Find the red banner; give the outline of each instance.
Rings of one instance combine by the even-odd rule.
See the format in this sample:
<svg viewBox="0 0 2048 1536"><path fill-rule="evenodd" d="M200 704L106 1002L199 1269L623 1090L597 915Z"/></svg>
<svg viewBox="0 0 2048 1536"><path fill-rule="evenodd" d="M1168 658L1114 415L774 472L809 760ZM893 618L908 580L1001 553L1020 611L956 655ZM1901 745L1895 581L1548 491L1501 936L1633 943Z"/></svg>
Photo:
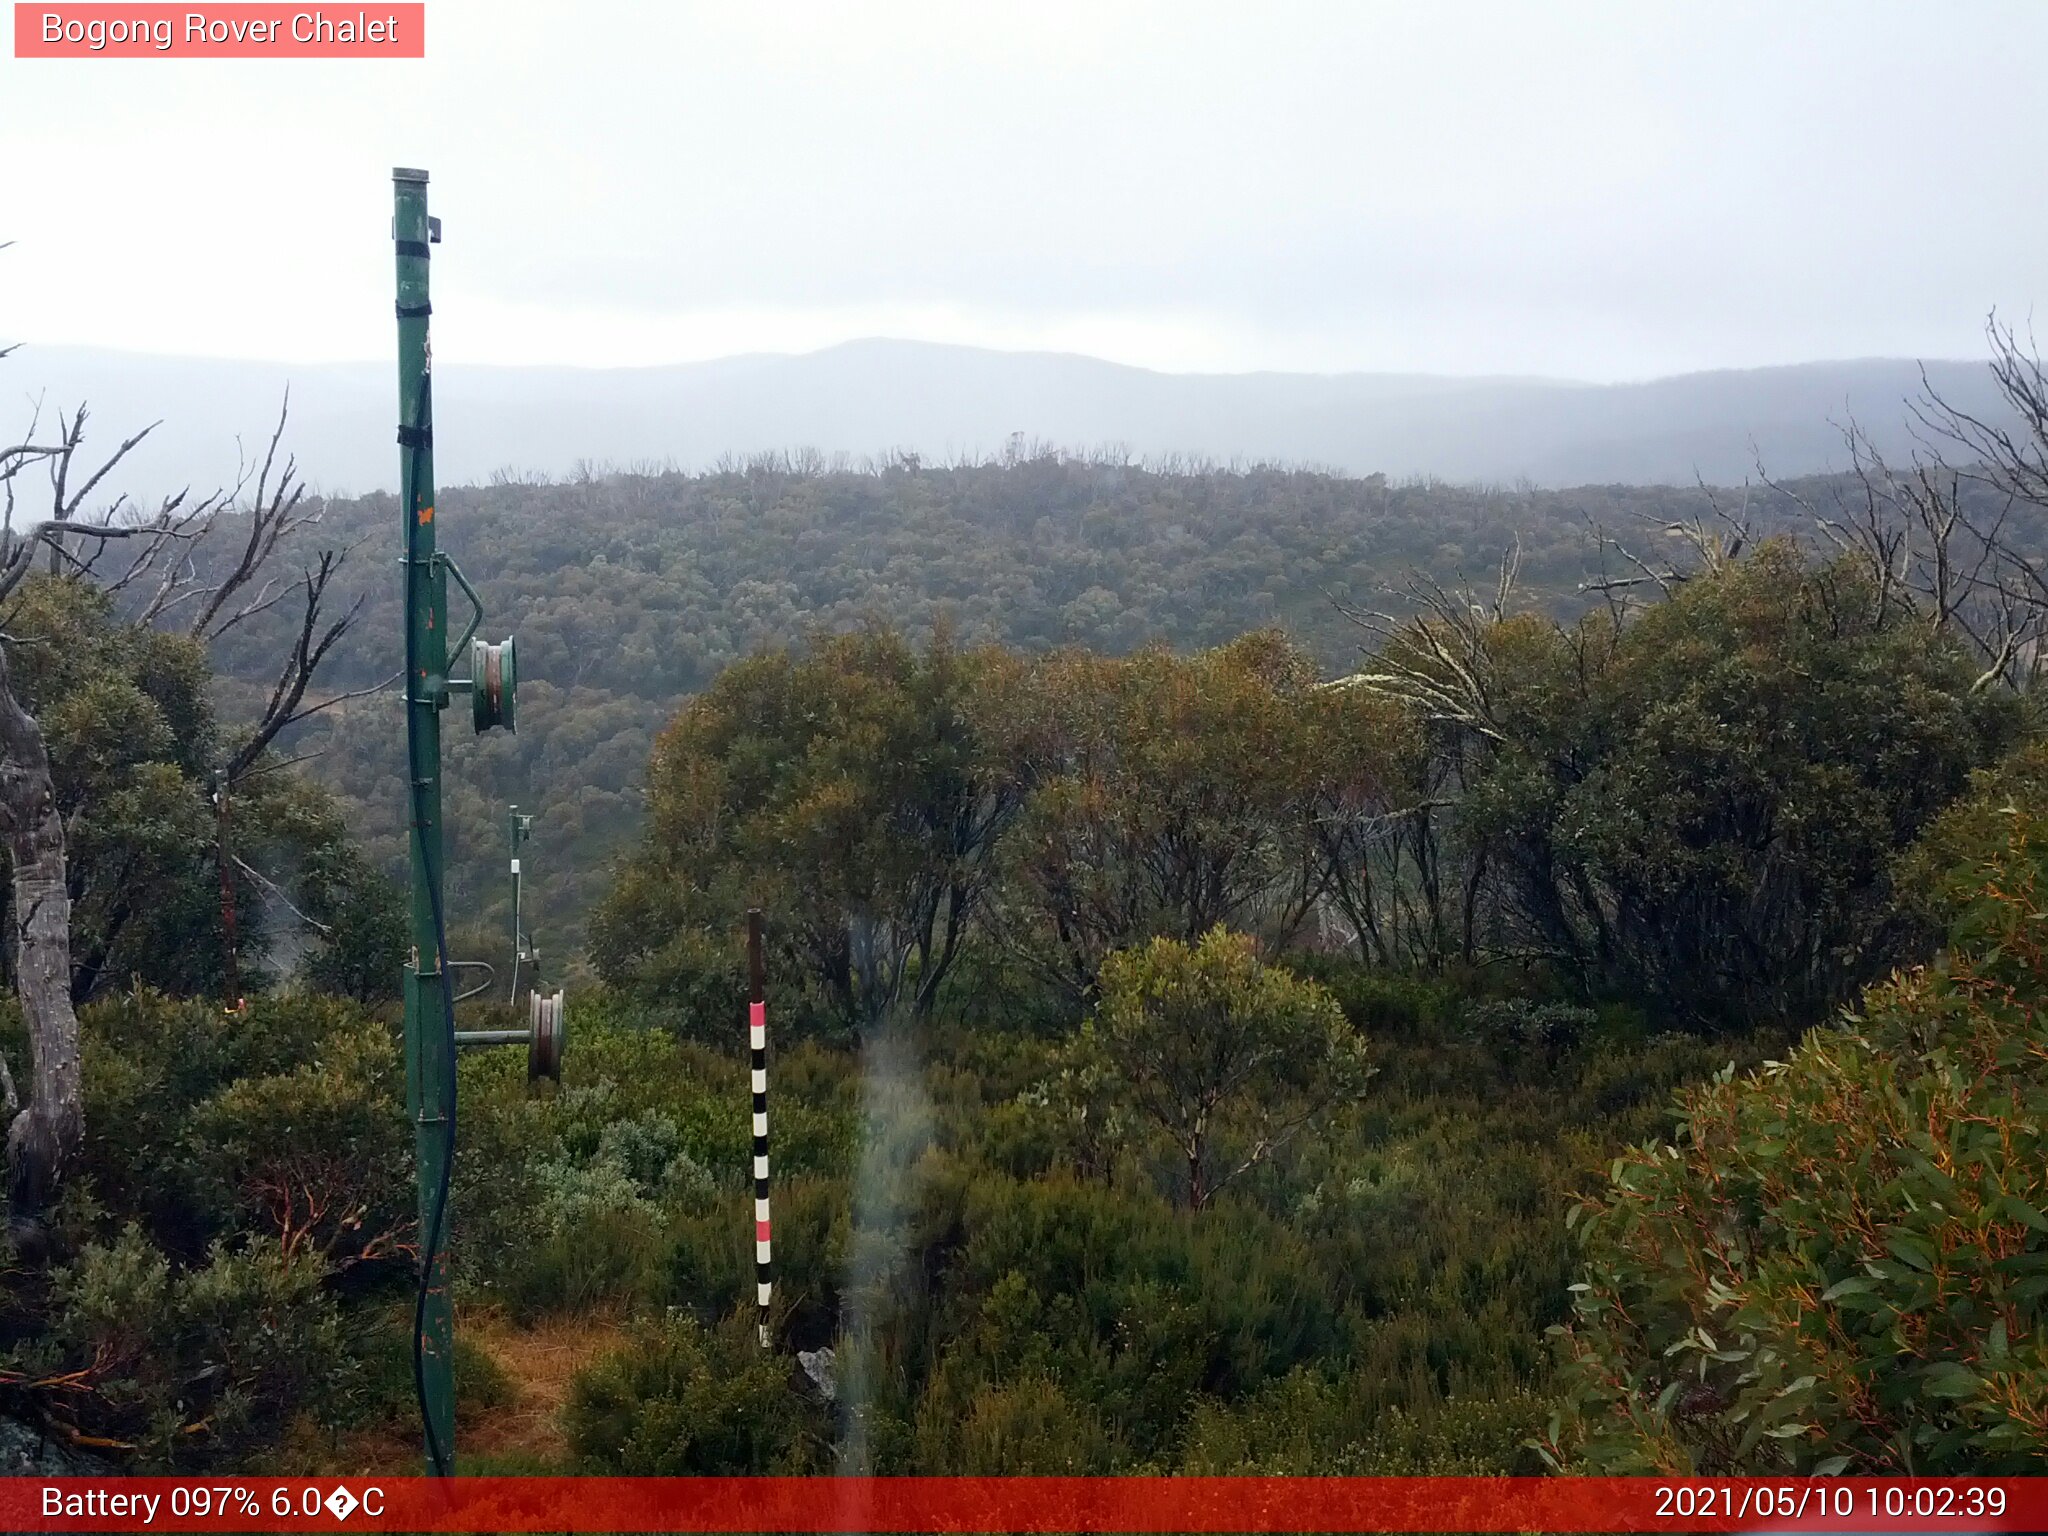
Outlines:
<svg viewBox="0 0 2048 1536"><path fill-rule="evenodd" d="M778 1532L1831 1532L2048 1531L2048 1479L1175 1478L572 1478L380 1479L166 1478L52 1479L0 1478L0 1525L9 1531Z"/></svg>
<svg viewBox="0 0 2048 1536"><path fill-rule="evenodd" d="M14 7L14 51L16 57L114 58L343 57L399 59L424 57L424 0L375 0L363 5L299 5L264 3L196 4L52 3L18 0Z"/></svg>

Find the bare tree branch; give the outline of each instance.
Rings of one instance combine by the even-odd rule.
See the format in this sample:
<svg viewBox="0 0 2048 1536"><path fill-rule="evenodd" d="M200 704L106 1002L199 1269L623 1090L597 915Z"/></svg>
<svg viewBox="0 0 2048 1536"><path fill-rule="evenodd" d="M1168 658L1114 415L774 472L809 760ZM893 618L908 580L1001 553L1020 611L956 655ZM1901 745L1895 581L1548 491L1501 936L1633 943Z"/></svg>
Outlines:
<svg viewBox="0 0 2048 1536"><path fill-rule="evenodd" d="M258 473L254 498L248 513L247 536L235 564L218 584L203 589L204 601L188 627L188 634L212 640L269 605L262 593L222 620L223 609L252 582L256 580L283 538L319 518L319 512L300 513L306 490L297 478L295 459L287 455L280 471L275 462L289 415L288 390ZM209 520L206 532L217 526L218 519Z"/></svg>
<svg viewBox="0 0 2048 1536"><path fill-rule="evenodd" d="M305 571L295 589L302 593L303 605L297 636L285 656L264 711L222 770L230 784L239 779L284 728L341 700L332 698L308 710L303 707L305 695L317 669L336 642L349 630L364 604L360 595L343 615L322 628L322 612L330 584L344 557L335 551L321 551L315 567ZM373 692L390 685L386 683L362 692Z"/></svg>

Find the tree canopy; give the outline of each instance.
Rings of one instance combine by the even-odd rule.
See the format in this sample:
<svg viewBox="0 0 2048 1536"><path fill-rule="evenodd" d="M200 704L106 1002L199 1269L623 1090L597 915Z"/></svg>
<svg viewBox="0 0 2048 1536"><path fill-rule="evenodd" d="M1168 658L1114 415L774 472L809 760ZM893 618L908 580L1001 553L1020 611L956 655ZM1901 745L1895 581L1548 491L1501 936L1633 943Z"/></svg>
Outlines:
<svg viewBox="0 0 2048 1536"><path fill-rule="evenodd" d="M1638 1147L1616 1161L1609 1188L1577 1209L1589 1259L1570 1327L1560 1329L1572 1417L1553 1426L1554 1453L1601 1471L1705 1474L1778 1471L1950 1475L2038 1470L2048 1430L2048 1150L2048 1070L2042 1022L2048 990L2048 870L2041 819L2048 764L2037 749L1947 820L1932 848L1948 859L1929 894L1950 912L1948 945L1937 959L1874 986L1840 1022L1815 1030L1785 1059L1687 1091L1675 1139Z"/></svg>
<svg viewBox="0 0 2048 1536"><path fill-rule="evenodd" d="M16 593L12 622L39 642L18 647L13 667L17 689L44 729L58 805L69 828L74 998L80 1002L138 980L173 992L218 995L227 982L229 937L224 926L217 770L226 735L217 718L208 648L195 637L125 622L108 593L76 578L37 576ZM354 843L340 807L317 785L288 771L246 776L232 791L228 878L241 960L251 982L308 968L327 984L361 997L394 996L402 930L395 889Z"/></svg>
<svg viewBox="0 0 2048 1536"><path fill-rule="evenodd" d="M1367 1049L1333 997L1315 982L1260 962L1253 940L1218 926L1191 945L1163 938L1111 955L1102 968L1100 1004L1075 1041L1080 1070L1162 1130L1183 1163L1187 1204L1199 1210L1233 1180L1253 1170L1335 1107L1359 1096L1370 1073Z"/></svg>
<svg viewBox="0 0 2048 1536"><path fill-rule="evenodd" d="M1431 779L1455 802L1450 836L1464 872L1466 950L1518 951L1559 965L1589 988L1630 995L1700 1024L1815 1018L1886 964L1893 859L2019 732L2020 712L2011 694L1978 686L1978 670L1961 646L1846 559L1817 560L1782 539L1698 577L1636 615L1601 608L1574 622L1432 611L1392 637L1358 684L1409 702L1429 724L1439 764Z"/></svg>

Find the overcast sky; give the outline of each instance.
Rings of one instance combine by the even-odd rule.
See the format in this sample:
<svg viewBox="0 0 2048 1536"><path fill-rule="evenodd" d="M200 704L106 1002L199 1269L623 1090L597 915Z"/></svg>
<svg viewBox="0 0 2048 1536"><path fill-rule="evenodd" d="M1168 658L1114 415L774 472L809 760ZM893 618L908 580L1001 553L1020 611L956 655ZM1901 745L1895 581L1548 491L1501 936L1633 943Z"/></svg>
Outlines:
<svg viewBox="0 0 2048 1536"><path fill-rule="evenodd" d="M425 165L447 237L435 260L436 356L461 361L651 364L884 335L1086 353L1171 370L1391 370L1630 379L1693 369L1869 355L1976 357L1987 308L2023 317L2045 295L2048 3L1444 3L998 3L632 4L430 0L425 61L0 60L0 240L0 338L298 361L383 358L392 346L389 167Z"/></svg>

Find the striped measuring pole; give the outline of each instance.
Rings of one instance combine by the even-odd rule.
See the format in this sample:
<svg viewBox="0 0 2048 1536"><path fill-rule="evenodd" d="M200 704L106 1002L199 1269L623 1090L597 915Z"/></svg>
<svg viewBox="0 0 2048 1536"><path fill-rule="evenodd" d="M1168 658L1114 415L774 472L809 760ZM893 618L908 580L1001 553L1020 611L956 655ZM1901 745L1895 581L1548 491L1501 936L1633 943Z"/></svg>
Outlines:
<svg viewBox="0 0 2048 1536"><path fill-rule="evenodd" d="M772 1298L772 1264L769 1180L763 938L761 911L751 908L748 914L748 945L750 984L749 1033L752 1103L753 1163L755 1199L756 1269L759 1344L763 1349L770 1348L770 1310Z"/></svg>

